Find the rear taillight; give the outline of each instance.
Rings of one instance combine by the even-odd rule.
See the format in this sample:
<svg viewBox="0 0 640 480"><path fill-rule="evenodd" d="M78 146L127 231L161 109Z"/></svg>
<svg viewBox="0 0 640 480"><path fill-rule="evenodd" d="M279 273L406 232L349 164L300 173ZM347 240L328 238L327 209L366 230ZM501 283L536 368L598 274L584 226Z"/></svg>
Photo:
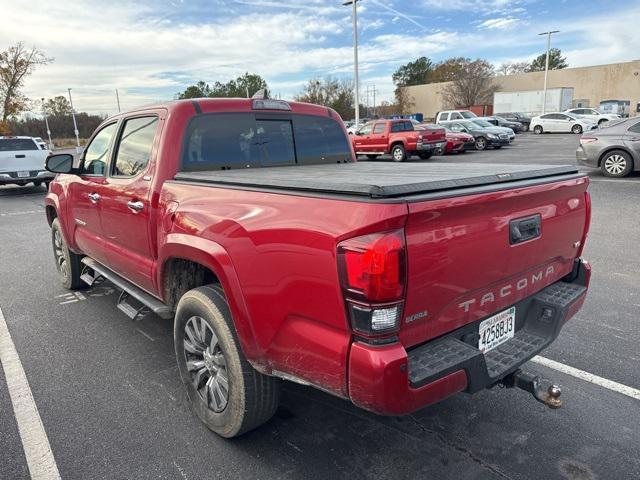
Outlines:
<svg viewBox="0 0 640 480"><path fill-rule="evenodd" d="M367 235L343 241L338 246L338 264L343 293L353 329L359 333L366 335L376 335L389 333L398 329L401 316L406 284L406 249L403 229L397 231Z"/></svg>
<svg viewBox="0 0 640 480"><path fill-rule="evenodd" d="M597 141L597 138L591 137L583 137L579 140L581 144L585 144L590 143Z"/></svg>

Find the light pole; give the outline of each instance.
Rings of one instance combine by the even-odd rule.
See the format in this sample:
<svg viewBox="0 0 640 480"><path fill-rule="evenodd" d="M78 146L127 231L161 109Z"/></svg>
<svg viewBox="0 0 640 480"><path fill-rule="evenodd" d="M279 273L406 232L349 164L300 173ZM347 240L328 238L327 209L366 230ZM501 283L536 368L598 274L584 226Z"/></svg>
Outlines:
<svg viewBox="0 0 640 480"><path fill-rule="evenodd" d="M51 138L51 134L48 122L48 118L46 113L45 104L45 97L41 98L42 104L42 110L45 121L46 127L49 143L49 149L53 151L53 146Z"/></svg>
<svg viewBox="0 0 640 480"><path fill-rule="evenodd" d="M73 106L71 94L71 88L68 88L68 92L70 103L70 104L72 111L72 115L74 126L74 133L76 138L77 146L77 153L80 153L79 132L77 126L75 115L75 111Z"/></svg>
<svg viewBox="0 0 640 480"><path fill-rule="evenodd" d="M360 0L348 0L343 3L344 6L352 5L353 30L354 50L354 59L355 81L355 122L356 128L359 124L360 117L359 112L359 81L358 58L358 39L357 16L357 2Z"/></svg>
<svg viewBox="0 0 640 480"><path fill-rule="evenodd" d="M552 33L559 33L559 31L549 31L547 32L540 33L537 35L547 35L547 46L545 68L543 96L542 114L545 114L546 110L547 85L548 77L549 61L551 38Z"/></svg>

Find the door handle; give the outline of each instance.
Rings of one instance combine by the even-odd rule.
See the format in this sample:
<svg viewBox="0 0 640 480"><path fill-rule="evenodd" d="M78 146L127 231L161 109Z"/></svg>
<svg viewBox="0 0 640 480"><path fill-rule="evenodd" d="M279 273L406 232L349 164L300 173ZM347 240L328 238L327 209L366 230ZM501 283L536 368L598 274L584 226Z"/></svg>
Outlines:
<svg viewBox="0 0 640 480"><path fill-rule="evenodd" d="M100 200L101 196L97 193L91 193L87 195L89 196L88 197L93 204L95 204Z"/></svg>
<svg viewBox="0 0 640 480"><path fill-rule="evenodd" d="M127 204L128 208L134 212L135 213L137 213L143 210L144 206L143 202L139 201L128 201Z"/></svg>

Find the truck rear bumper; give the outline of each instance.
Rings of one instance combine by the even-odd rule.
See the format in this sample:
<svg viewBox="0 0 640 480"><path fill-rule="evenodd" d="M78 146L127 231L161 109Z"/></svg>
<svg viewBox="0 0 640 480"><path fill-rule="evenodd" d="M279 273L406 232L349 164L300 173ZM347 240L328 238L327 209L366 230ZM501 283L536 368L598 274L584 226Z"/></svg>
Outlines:
<svg viewBox="0 0 640 480"><path fill-rule="evenodd" d="M33 182L39 182L50 181L55 178L55 174L51 173L47 171L29 171L29 175L24 177L18 176L18 172L0 172L0 185L15 184L23 184Z"/></svg>
<svg viewBox="0 0 640 480"><path fill-rule="evenodd" d="M588 263L578 260L571 275L516 304L515 336L496 348L484 354L477 348L479 322L474 322L437 339L406 351L399 343L376 346L357 341L352 345L349 362L349 396L354 404L379 414L390 415L407 414L442 400L455 393L463 391L473 393L494 385L544 349L555 340L564 324L582 307L589 284L591 268Z"/></svg>

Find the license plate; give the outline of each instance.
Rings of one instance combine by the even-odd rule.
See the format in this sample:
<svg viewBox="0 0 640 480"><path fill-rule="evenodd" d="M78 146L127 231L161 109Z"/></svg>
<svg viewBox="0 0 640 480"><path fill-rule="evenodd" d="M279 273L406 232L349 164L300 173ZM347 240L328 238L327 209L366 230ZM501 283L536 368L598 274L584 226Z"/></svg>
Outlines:
<svg viewBox="0 0 640 480"><path fill-rule="evenodd" d="M515 306L509 309L501 312L481 322L479 328L479 339L478 348L483 354L497 347L503 343L514 337L515 329Z"/></svg>
<svg viewBox="0 0 640 480"><path fill-rule="evenodd" d="M18 173L17 171L17 176L20 178L25 178L30 176L30 171L19 171Z"/></svg>

